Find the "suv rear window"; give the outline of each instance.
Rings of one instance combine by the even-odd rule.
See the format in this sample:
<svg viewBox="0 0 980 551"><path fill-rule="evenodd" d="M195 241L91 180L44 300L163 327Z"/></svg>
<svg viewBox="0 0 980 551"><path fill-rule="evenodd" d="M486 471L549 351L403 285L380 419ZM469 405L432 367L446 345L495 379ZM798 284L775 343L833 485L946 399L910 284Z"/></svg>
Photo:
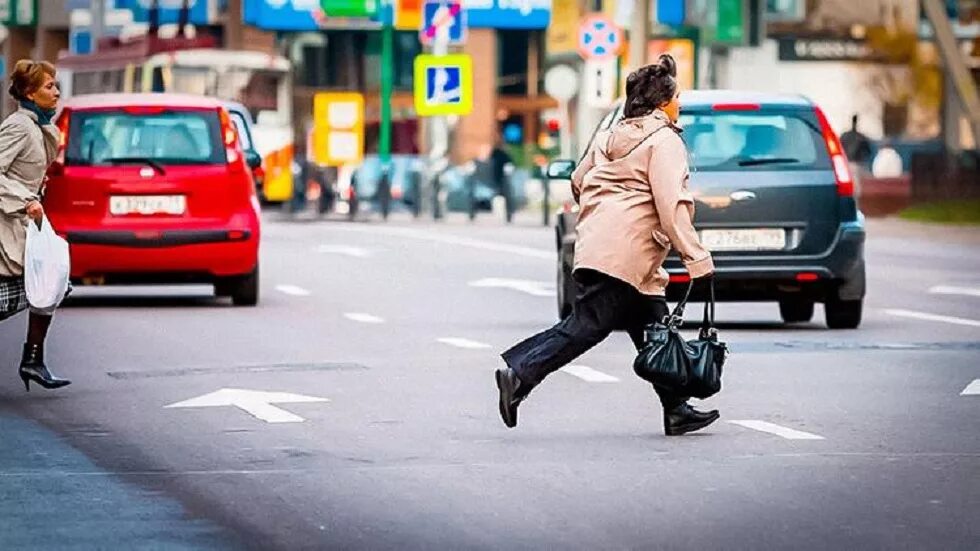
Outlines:
<svg viewBox="0 0 980 551"><path fill-rule="evenodd" d="M180 110L143 113L111 110L105 111L77 111L71 115L65 164L76 165L110 165L120 160L133 159L148 160L163 165L208 164L226 164L226 155L220 139L220 124L217 112L208 110Z"/></svg>
<svg viewBox="0 0 980 551"><path fill-rule="evenodd" d="M811 170L832 168L828 153L816 120L808 120L805 113L769 113L761 112L727 112L685 113L681 115L679 123L684 130L683 136L692 157L691 165L699 171L760 170Z"/></svg>

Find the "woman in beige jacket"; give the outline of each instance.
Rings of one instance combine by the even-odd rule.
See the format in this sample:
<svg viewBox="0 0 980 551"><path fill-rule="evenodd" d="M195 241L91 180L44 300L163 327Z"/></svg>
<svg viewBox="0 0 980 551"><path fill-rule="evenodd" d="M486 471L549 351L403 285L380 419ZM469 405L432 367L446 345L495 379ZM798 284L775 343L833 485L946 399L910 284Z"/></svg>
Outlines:
<svg viewBox="0 0 980 551"><path fill-rule="evenodd" d="M40 201L47 169L56 157L60 138L59 131L52 122L60 98L54 65L43 61L19 60L11 73L9 93L19 102L19 109L0 124L0 319L4 319L28 308L24 287L24 268L27 224L40 221L45 214ZM65 387L70 381L55 377L44 364L43 348L52 317L32 309L29 315L29 330L18 372L28 391L31 380L47 389Z"/></svg>
<svg viewBox="0 0 980 551"><path fill-rule="evenodd" d="M669 315L664 293L669 279L662 265L671 247L678 252L692 278L710 277L714 270L711 255L702 247L693 226L694 203L687 186L688 174L687 152L676 123L679 113L676 65L672 57L664 55L658 64L643 67L628 77L624 119L608 131L597 134L572 177L573 192L579 207L574 273L578 293L572 314L555 326L519 343L501 355L508 367L495 372L500 396L500 415L509 428L517 425L517 408L536 384L607 338L613 330L625 329L638 349L642 346L645 326ZM665 434L678 435L704 428L719 418L718 411L700 412L687 405L687 398L654 386L663 406Z"/></svg>

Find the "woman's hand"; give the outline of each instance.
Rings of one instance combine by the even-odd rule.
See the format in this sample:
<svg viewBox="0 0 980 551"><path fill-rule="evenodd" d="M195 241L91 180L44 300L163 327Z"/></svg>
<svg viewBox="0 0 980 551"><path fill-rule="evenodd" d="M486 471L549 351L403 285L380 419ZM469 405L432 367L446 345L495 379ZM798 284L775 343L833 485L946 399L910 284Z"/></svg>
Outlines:
<svg viewBox="0 0 980 551"><path fill-rule="evenodd" d="M37 222L41 222L40 221L44 215L44 210L42 204L36 200L32 200L27 203L26 208L26 212L28 217Z"/></svg>

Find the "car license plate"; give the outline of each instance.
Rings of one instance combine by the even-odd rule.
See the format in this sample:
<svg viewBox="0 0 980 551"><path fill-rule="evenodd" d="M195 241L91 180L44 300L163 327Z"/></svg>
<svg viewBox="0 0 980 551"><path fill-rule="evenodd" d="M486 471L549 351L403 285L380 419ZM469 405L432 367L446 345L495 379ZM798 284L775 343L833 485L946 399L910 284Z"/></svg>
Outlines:
<svg viewBox="0 0 980 551"><path fill-rule="evenodd" d="M778 250L784 249L786 244L785 229L745 229L743 230L702 230L701 235L702 245L710 251L745 251Z"/></svg>
<svg viewBox="0 0 980 551"><path fill-rule="evenodd" d="M171 196L111 196L110 201L110 214L115 215L128 215L132 214L147 215L161 214L180 215L186 211L186 197L182 195L173 195Z"/></svg>

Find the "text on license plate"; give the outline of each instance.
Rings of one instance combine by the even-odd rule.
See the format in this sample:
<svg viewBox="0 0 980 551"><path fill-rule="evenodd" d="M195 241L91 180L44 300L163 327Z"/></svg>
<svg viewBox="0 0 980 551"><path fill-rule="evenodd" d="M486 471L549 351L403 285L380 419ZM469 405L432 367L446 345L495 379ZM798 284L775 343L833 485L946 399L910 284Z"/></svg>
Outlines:
<svg viewBox="0 0 980 551"><path fill-rule="evenodd" d="M780 250L785 248L786 242L786 234L784 229L778 228L768 229L714 230L702 230L701 235L702 245L710 251L741 251Z"/></svg>
<svg viewBox="0 0 980 551"><path fill-rule="evenodd" d="M186 197L182 195L172 195L170 196L110 196L110 214L117 215L137 214L144 215L162 214L181 215L186 211Z"/></svg>

